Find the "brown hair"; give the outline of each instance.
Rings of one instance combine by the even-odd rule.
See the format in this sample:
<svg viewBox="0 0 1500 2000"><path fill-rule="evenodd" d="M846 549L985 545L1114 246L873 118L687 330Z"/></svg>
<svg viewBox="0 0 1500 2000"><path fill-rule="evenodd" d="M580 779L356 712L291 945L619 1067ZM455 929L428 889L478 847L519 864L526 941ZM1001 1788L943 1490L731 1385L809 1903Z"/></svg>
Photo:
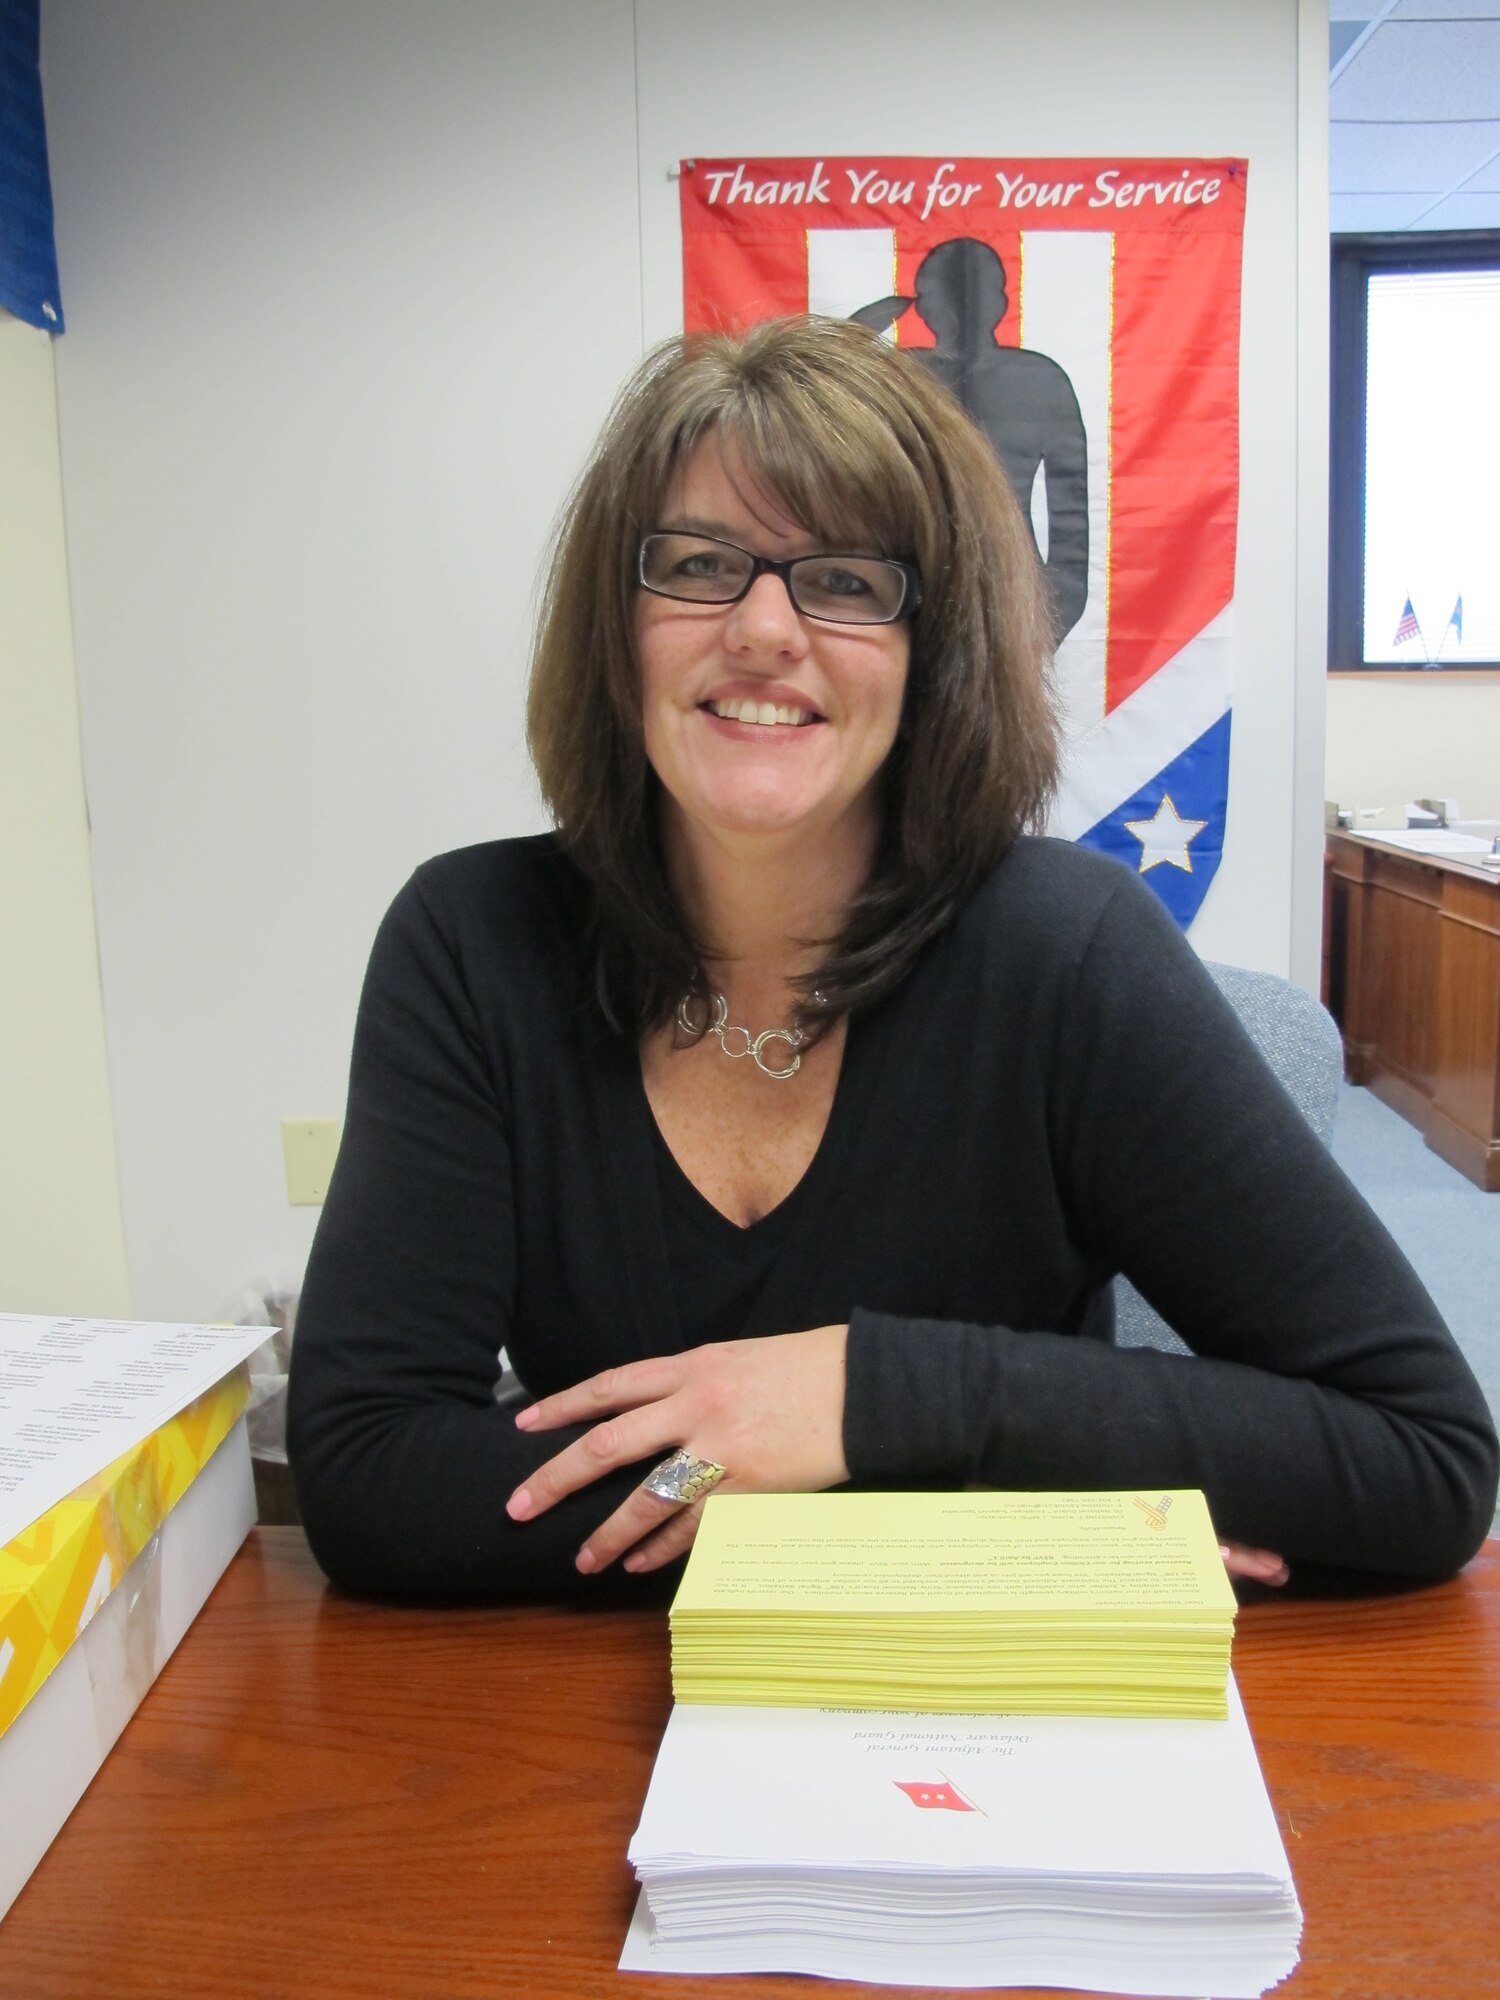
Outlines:
<svg viewBox="0 0 1500 2000"><path fill-rule="evenodd" d="M659 834L656 781L646 758L632 619L639 539L654 528L676 469L709 434L731 445L755 483L810 535L915 563L921 575L901 733L882 773L883 830L871 875L804 990L819 989L826 1018L875 1002L898 982L1020 830L1040 824L1056 780L1057 741L1049 678L1053 639L1046 589L1027 525L993 449L921 363L850 322L811 317L766 322L743 336L693 335L659 346L624 389L564 513L545 591L528 692L528 739L543 793L565 847L596 891L590 950L595 991L612 1024L642 1032L668 1018L681 995L703 980L700 952L672 895Z"/></svg>

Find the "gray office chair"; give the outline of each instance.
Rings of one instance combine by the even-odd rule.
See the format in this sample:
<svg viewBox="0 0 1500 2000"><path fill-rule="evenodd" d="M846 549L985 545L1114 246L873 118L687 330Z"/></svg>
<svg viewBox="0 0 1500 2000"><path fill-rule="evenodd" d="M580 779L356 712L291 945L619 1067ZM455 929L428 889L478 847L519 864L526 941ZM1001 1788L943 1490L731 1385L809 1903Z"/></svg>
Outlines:
<svg viewBox="0 0 1500 2000"><path fill-rule="evenodd" d="M1325 1146L1331 1142L1343 1065L1342 1041L1336 1023L1315 998L1279 976L1210 963L1206 967L1263 1056ZM1115 1280L1116 1341L1119 1346L1151 1346L1166 1352L1188 1354L1189 1348L1124 1277Z"/></svg>

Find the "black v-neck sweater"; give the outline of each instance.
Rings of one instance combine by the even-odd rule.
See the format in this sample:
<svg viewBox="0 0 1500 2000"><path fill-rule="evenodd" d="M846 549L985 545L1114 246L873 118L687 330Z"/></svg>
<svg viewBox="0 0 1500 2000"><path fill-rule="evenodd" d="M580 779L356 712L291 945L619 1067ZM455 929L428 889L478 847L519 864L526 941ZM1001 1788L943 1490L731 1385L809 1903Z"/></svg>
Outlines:
<svg viewBox="0 0 1500 2000"><path fill-rule="evenodd" d="M1064 843L1022 840L887 1002L852 1021L828 1128L743 1322L691 1334L728 1338L850 1322L843 1442L854 1481L916 1487L973 1482L1020 1489L1202 1486L1220 1534L1282 1552L1292 1565L1435 1577L1463 1563L1487 1532L1496 1495L1496 1435L1478 1388L1419 1281L1292 1105L1155 899L1121 866ZM530 1392L543 1395L626 1360L682 1348L681 1303L695 1281L671 1261L657 1140L633 1040L613 1034L582 997L577 958L589 891L552 838L485 844L425 864L397 899L377 936L358 1017L344 1137L301 1296L290 1393L289 1450L312 1548L331 1577L356 1593L480 1600L574 1589L660 1597L663 1580L578 1579L572 1556L642 1471L617 1474L525 1525L503 1511L513 1486L575 1433L525 1436L493 1399L501 1345ZM1122 1269L1197 1352L1193 1359L1112 1346L1108 1281Z"/></svg>

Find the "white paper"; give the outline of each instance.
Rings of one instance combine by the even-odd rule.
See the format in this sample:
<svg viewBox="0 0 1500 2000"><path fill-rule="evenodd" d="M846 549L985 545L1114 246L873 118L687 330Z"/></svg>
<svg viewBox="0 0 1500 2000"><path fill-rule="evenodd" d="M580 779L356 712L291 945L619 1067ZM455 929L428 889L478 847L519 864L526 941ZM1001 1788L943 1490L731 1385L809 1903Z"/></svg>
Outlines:
<svg viewBox="0 0 1500 2000"><path fill-rule="evenodd" d="M219 1382L268 1337L266 1327L187 1325L0 1314L0 1548L21 1533L44 1512Z"/></svg>
<svg viewBox="0 0 1500 2000"><path fill-rule="evenodd" d="M1295 1966L1302 1918L1239 1698L1231 1679L1227 1721L1038 1716L1010 1717L678 1706L671 1716L630 1853L645 1892L621 1960L622 1969L685 1972L792 1971L888 1983L972 1987L1032 1984L1163 1995L1257 1996Z"/></svg>
<svg viewBox="0 0 1500 2000"><path fill-rule="evenodd" d="M630 1854L675 1852L689 1834L692 1853L707 1858L844 1865L1007 1868L1080 1873L1146 1866L1155 1873L1285 1872L1286 1862L1236 1688L1230 1680L1227 1721L1103 1717L946 1715L677 1705L670 1717ZM972 1805L972 1811L915 1808L901 1784L945 1781ZM705 1773L713 1807L705 1812Z"/></svg>
<svg viewBox="0 0 1500 2000"><path fill-rule="evenodd" d="M1104 1993L1150 1996L1152 2000L1256 2000L1296 1965L1295 1947L1286 1956L1284 1970L1265 1972L1260 1952L1249 1964L1232 1951L1209 1951L1193 1956L1142 1938L1139 1927L1088 1947L1079 1941L1057 1948L1036 1937L976 1949L939 1938L917 1943L824 1941L803 1931L723 1944L665 1942L655 1935L644 1892L639 1898L619 1963L620 1971L694 1975L757 1972L795 1973L883 1985L972 1989L1043 1986Z"/></svg>
<svg viewBox="0 0 1500 2000"><path fill-rule="evenodd" d="M1366 837L1412 852L1459 857L1476 857L1490 852L1492 841L1474 835L1442 828L1370 831Z"/></svg>

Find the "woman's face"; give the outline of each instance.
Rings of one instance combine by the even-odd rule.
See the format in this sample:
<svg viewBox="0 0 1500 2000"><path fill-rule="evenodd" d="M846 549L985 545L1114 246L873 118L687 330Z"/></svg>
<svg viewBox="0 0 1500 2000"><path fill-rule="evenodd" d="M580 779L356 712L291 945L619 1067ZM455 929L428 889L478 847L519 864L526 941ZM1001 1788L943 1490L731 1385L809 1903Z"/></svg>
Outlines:
<svg viewBox="0 0 1500 2000"><path fill-rule="evenodd" d="M737 605L687 603L637 591L634 633L642 681L645 746L680 832L700 831L714 836L793 835L867 839L875 826L875 780L894 743L901 718L910 651L908 624L848 625L808 618L795 610L781 578L763 573ZM825 545L790 520L746 475L734 452L710 436L686 459L669 488L654 529L708 535L776 560L817 553ZM746 702L776 720L742 720ZM874 553L843 547L837 553Z"/></svg>

